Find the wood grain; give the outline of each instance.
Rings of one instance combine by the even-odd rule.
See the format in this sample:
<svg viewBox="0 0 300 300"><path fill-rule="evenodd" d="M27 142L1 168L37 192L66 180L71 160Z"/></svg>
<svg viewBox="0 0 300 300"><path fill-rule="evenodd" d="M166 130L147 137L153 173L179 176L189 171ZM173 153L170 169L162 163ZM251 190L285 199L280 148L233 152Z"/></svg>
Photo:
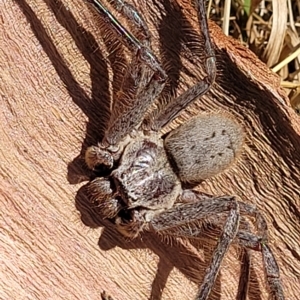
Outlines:
<svg viewBox="0 0 300 300"><path fill-rule="evenodd" d="M101 137L103 125L107 119L110 102L115 94L128 58L128 51L117 46L109 31L102 32L99 28L99 21L84 1L34 0L0 1L0 98L0 202L1 206L0 229L0 299L100 299L101 290L105 290L116 299L192 299L203 276L203 271L209 259L199 244L199 252L189 243L166 243L154 235L143 235L141 239L128 242L115 232L111 224L98 219L87 204L85 196L85 185L90 175L82 159L86 147L96 143ZM245 152L239 162L228 171L202 184L199 189L216 195L235 194L246 202L256 204L268 221L271 245L280 266L283 285L287 299L299 299L300 273L300 198L299 194L300 172L300 120L289 106L285 93L281 90L279 78L268 70L252 53L221 33L220 29L210 22L210 28L217 54L218 76L212 90L189 108L172 126L202 111L230 110L243 125L247 134ZM204 76L200 31L197 25L194 8L185 0L175 2L166 0L136 1L133 2L145 16L153 35L153 48L164 66L170 79L164 97L177 94ZM235 299L240 264L237 258L237 250L233 247L226 259L211 299ZM264 285L260 254L254 254L249 299L267 299L268 295Z"/></svg>

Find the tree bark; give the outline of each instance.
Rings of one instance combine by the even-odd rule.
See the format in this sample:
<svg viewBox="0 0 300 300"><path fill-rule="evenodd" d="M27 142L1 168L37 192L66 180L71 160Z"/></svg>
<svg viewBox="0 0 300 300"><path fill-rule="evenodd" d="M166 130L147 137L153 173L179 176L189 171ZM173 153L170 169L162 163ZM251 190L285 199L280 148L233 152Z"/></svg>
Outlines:
<svg viewBox="0 0 300 300"><path fill-rule="evenodd" d="M180 242L168 243L153 234L144 234L141 239L127 241L118 234L110 223L99 219L90 209L85 196L85 186L91 175L84 163L83 156L86 148L100 140L108 114L110 103L117 91L128 60L128 51L112 38L112 33L104 29L100 21L84 1L34 0L9 0L0 2L0 68L1 109L0 114L1 133L0 144L0 199L1 207L0 230L0 252L2 263L0 267L0 299L99 299L101 291L105 290L116 299L193 299L210 257L199 244L197 252L191 244ZM202 111L230 111L244 126L247 136L244 153L239 161L226 172L201 184L198 189L215 195L234 194L247 203L253 203L260 209L268 222L270 243L281 270L281 276L286 299L299 299L300 275L300 229L299 225L300 209L299 185L300 179L300 120L289 105L286 95L280 87L280 79L274 74L249 51L230 38L224 36L216 25L210 22L210 29L217 56L217 78L211 90L189 107L171 127ZM170 78L163 98L179 94L205 75L202 42L195 12L189 1L143 1L133 0L133 4L137 6L145 18L153 35L153 48ZM240 272L239 251L233 246L225 260L211 299L235 299ZM254 254L249 299L267 299L260 252Z"/></svg>

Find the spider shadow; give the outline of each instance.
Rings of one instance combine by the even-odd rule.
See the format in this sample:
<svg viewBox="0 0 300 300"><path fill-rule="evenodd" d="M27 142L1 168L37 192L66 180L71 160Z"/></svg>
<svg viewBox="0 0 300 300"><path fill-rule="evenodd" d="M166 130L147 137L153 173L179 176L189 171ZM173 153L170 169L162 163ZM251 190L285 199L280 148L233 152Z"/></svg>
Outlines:
<svg viewBox="0 0 300 300"><path fill-rule="evenodd" d="M78 49L90 66L90 75L92 86L92 95L90 98L85 91L76 80L72 74L64 58L57 49L51 37L47 32L44 26L26 0L15 0L31 26L33 32L51 62L73 101L88 118L86 130L86 136L83 142L80 154L68 165L68 180L72 185L89 179L91 175L84 162L83 155L88 145L95 144L102 139L103 133L109 114L110 107L108 66L94 36L88 31L79 25L71 11L59 0L43 0L49 9L54 15L59 24L66 29L71 36Z"/></svg>

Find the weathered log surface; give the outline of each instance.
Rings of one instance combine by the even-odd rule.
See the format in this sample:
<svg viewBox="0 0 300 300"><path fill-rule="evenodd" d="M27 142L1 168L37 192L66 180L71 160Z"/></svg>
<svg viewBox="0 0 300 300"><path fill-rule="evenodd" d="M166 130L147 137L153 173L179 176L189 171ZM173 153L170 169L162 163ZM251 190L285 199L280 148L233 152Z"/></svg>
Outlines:
<svg viewBox="0 0 300 300"><path fill-rule="evenodd" d="M0 112L0 200L1 206L0 229L0 299L99 299L103 288L117 299L192 299L204 273L199 270L207 265L191 247L163 243L160 238L153 235L144 235L142 240L127 242L106 223L99 222L85 204L84 185L90 174L83 162L82 155L87 147L99 140L109 104L117 87L126 56L123 49L110 44L110 38L102 38L92 14L83 1L35 0L0 1L0 89L1 93ZM218 61L218 76L212 90L189 109L179 120L203 110L229 110L244 126L248 137L244 155L236 165L225 173L202 184L199 189L216 195L235 194L247 202L256 204L268 221L271 244L281 269L281 276L287 299L299 299L300 275L300 207L299 190L300 176L300 121L287 103L287 99L279 84L279 78L273 74L252 54L230 38L226 38L214 24L210 24ZM192 55L188 46L179 46L198 32L194 10L186 0L179 0L181 6L171 7L169 1L146 1L141 8L153 33L154 49L167 69L170 79L169 93L178 93L204 75L198 53ZM235 299L239 271L236 250L232 249L223 266L213 299ZM267 292L261 283L262 271L260 255L255 253L253 276L249 299L267 299Z"/></svg>

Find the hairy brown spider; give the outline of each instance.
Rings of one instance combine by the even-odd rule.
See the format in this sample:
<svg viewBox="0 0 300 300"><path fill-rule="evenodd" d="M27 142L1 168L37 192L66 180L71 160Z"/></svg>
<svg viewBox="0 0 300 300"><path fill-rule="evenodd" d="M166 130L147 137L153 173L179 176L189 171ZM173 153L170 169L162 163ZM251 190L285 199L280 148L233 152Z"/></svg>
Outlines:
<svg viewBox="0 0 300 300"><path fill-rule="evenodd" d="M196 116L163 137L160 131L176 117L184 108L208 90L214 81L216 72L214 51L209 35L203 0L197 0L196 5L200 26L205 42L207 76L154 114L149 114L145 117L148 109L160 94L165 84L167 77L158 60L152 52L150 44L150 35L147 25L142 17L133 6L121 0L110 0L111 5L128 19L130 26L138 38L126 30L98 0L89 0L98 12L118 35L120 39L133 53L133 58L125 73L121 88L113 105L111 116L103 140L96 146L89 147L86 152L85 159L89 168L96 171L104 168L109 171L107 176L95 178L88 187L90 201L95 204L101 217L110 219L115 223L117 230L127 237L135 238L143 231L153 231L159 234L191 238L201 238L201 224L208 220L220 229L220 235L210 263L198 292L196 299L207 299L217 277L222 261L231 243L236 243L243 247L249 256L249 249L262 252L264 269L270 293L274 299L284 300L278 265L268 244L267 224L260 212L252 205L237 201L234 196L223 196L219 197L209 196L187 188L225 170L235 161L241 152L244 142L244 132L241 126L227 113L204 114ZM249 266L244 262L244 272L240 275L239 299L246 299L249 279ZM212 218L218 215L226 215L225 220L221 218ZM255 220L254 224L250 225L250 219Z"/></svg>

